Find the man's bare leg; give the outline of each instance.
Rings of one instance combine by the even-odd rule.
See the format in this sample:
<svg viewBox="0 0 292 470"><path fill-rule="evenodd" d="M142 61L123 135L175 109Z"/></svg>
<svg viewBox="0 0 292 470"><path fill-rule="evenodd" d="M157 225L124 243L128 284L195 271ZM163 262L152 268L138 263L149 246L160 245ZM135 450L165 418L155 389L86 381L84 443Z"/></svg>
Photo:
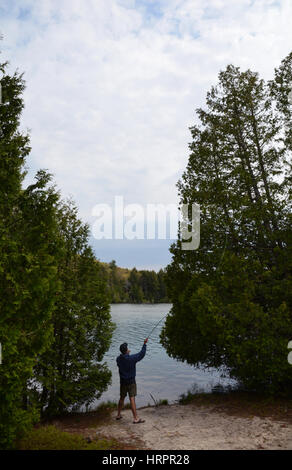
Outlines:
<svg viewBox="0 0 292 470"><path fill-rule="evenodd" d="M134 421L138 421L138 418L136 408L135 397L130 397L130 402L132 413L133 413Z"/></svg>
<svg viewBox="0 0 292 470"><path fill-rule="evenodd" d="M123 408L124 404L124 398L120 398L118 405L118 410L117 419L121 417L121 412Z"/></svg>

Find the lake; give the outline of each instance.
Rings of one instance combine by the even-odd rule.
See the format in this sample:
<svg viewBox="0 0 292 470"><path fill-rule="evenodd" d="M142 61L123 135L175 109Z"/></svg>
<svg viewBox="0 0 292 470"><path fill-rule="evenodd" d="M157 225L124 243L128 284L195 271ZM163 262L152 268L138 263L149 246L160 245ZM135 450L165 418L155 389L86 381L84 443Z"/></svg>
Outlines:
<svg viewBox="0 0 292 470"><path fill-rule="evenodd" d="M169 403L175 402L180 395L195 387L196 391L211 392L214 387L219 386L235 385L235 381L228 378L221 378L220 373L216 368L205 371L169 357L158 340L165 318L153 332L147 344L147 351L143 360L137 363L136 370L137 393L136 402L138 407L154 404L151 394L155 400L167 399ZM112 374L112 385L102 394L101 398L93 403L90 408L94 408L98 404L107 400L118 401L119 397L119 375L116 363L116 358L120 353L119 348L120 344L127 342L132 354L139 352L142 347L144 339L148 336L155 325L171 308L171 304L112 304L111 309L111 316L117 327L113 335L111 347L104 357L103 362L107 362Z"/></svg>

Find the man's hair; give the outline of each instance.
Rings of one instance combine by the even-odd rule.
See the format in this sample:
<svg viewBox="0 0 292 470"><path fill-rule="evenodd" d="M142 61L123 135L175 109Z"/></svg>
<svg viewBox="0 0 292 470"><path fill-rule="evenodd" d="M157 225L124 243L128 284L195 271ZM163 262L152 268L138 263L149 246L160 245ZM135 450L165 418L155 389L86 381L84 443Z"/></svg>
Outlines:
<svg viewBox="0 0 292 470"><path fill-rule="evenodd" d="M121 344L120 348L120 352L123 354L124 354L126 353L128 349L128 344L126 343L122 343L124 344Z"/></svg>

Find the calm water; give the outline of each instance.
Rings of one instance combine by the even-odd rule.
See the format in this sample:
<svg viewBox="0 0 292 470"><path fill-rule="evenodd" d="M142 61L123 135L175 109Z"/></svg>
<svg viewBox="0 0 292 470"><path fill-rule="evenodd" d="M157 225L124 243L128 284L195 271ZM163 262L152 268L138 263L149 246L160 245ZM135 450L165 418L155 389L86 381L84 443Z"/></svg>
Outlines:
<svg viewBox="0 0 292 470"><path fill-rule="evenodd" d="M211 392L213 387L220 385L234 385L235 381L221 378L218 370L214 369L207 372L178 361L169 357L159 342L159 336L165 320L163 320L152 334L148 342L146 355L143 360L137 363L136 370L137 393L136 402L139 407L154 403L150 395L156 400L163 399L168 399L169 403L175 402L181 394L195 387L197 391ZM132 354L140 351L144 340L158 321L170 310L171 304L138 305L134 304L112 304L111 309L112 318L117 327L114 333L111 346L104 358L112 372L112 384L99 400L90 405L93 409L98 403L109 400L116 402L119 398L119 376L115 358L120 354L119 347L123 342L127 342Z"/></svg>

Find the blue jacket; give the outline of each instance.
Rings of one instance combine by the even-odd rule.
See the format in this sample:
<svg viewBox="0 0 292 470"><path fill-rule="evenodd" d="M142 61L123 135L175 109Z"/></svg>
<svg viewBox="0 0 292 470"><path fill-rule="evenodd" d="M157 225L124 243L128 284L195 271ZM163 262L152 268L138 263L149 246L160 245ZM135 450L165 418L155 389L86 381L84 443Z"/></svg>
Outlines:
<svg viewBox="0 0 292 470"><path fill-rule="evenodd" d="M136 371L136 363L144 358L146 351L146 344L144 344L140 352L136 354L128 355L130 354L122 354L116 359L119 370L120 378L120 384L130 384L135 383Z"/></svg>

